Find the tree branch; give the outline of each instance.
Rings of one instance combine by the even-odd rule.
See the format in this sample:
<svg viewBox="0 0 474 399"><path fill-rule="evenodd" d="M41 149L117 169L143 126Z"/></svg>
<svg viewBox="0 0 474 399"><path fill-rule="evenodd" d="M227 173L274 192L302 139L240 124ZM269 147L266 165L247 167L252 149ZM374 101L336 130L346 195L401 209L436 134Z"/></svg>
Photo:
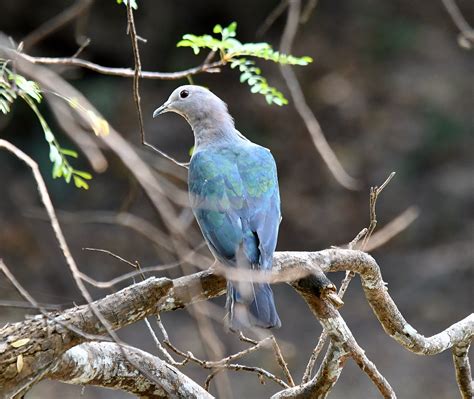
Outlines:
<svg viewBox="0 0 474 399"><path fill-rule="evenodd" d="M35 57L25 54L20 54L24 59L34 64L55 65L72 66L84 68L105 75L121 77L132 78L135 76L135 70L130 68L117 68L102 66L84 59L68 57ZM205 63L182 71L168 72L140 71L139 76L141 78L147 79L168 80L174 80L185 79L187 76L194 75L201 73L215 73L221 71L218 69L226 64L222 61L216 61L211 63Z"/></svg>
<svg viewBox="0 0 474 399"><path fill-rule="evenodd" d="M365 294L375 313L386 331L403 346L413 352L426 355L432 355L447 349L470 341L474 333L474 314L454 324L438 334L428 338L418 333L405 321L393 302L382 279L378 265L370 255L359 251L340 249L330 249L317 252L276 252L274 258L275 275L283 274L289 276L293 273L301 279L292 285L301 293L334 342L339 342L353 350L356 344L347 326L333 306L320 298L329 284L318 277L306 287L300 273L321 275L321 271L330 272L350 270L360 274ZM172 280L153 277L110 295L94 303L113 329L118 329L142 319L158 311L169 311L224 294L226 287L226 279L210 270L206 270ZM3 327L0 333L0 363L0 385L7 387L16 385L24 378L32 375L35 371L43 368L71 347L84 342L84 338L79 337L71 331L40 315L28 320ZM52 314L60 321L70 323L85 333L104 334L106 329L98 321L87 305L65 310L59 315ZM364 364L371 378L382 382L375 369L367 368L362 349L353 356L359 364ZM28 366L17 374L15 360L20 353ZM458 368L462 375L466 375L467 353L464 360L461 355ZM30 338L28 344L15 349L11 343L23 338Z"/></svg>
<svg viewBox="0 0 474 399"><path fill-rule="evenodd" d="M208 399L214 398L195 382L171 365L156 357L139 349L108 342L93 342L82 344L69 349L60 359L45 377L71 384L84 385L92 385L122 390L143 397L161 399L173 397ZM159 386L145 377L123 356L123 352L143 369L154 375L159 382Z"/></svg>

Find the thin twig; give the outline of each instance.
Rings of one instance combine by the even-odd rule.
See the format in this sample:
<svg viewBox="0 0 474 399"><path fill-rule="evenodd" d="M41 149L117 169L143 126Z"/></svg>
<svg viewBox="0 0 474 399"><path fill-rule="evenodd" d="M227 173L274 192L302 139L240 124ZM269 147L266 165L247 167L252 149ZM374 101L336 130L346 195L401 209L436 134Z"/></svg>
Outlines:
<svg viewBox="0 0 474 399"><path fill-rule="evenodd" d="M62 65L79 67L91 70L100 74L119 77L132 78L135 76L135 70L130 68L116 68L103 66L84 59L68 57L35 57L23 53L20 55L33 64L54 65ZM202 73L216 73L220 72L220 67L226 65L224 61L219 60L208 64L203 64L187 69L181 71L171 72L141 71L140 70L139 77L143 79L170 80L177 80L184 79L188 76L195 75Z"/></svg>
<svg viewBox="0 0 474 399"><path fill-rule="evenodd" d="M369 210L370 222L367 233L365 236L361 246L362 250L364 250L375 229L377 225L376 209L376 205L378 197L384 189L394 177L396 173L392 171L390 174L380 187L374 186L370 188L369 201Z"/></svg>
<svg viewBox="0 0 474 399"><path fill-rule="evenodd" d="M359 182L348 174L344 169L325 137L318 121L306 102L302 89L292 67L288 65L280 65L280 70L289 89L295 108L304 122L309 132L316 149L320 155L337 182L347 189L355 190L360 186ZM300 15L300 0L289 0L289 8L287 20L280 44L280 53L290 54L292 45L297 32Z"/></svg>
<svg viewBox="0 0 474 399"><path fill-rule="evenodd" d="M158 316L156 320L158 326L164 338L163 343L171 350L180 356L187 360L197 364L205 369L228 369L236 371L245 371L254 372L261 377L265 377L288 389L289 385L273 374L259 367L249 366L238 364L230 363L260 349L263 347L268 347L269 345L275 339L270 336L258 342L246 338L241 335L240 339L246 342L251 342L253 346L224 358L216 361L202 360L198 358L190 351L185 352L179 349L170 342L169 336L161 320ZM210 382L217 373L215 370L207 377L205 384L208 390Z"/></svg>
<svg viewBox="0 0 474 399"><path fill-rule="evenodd" d="M291 374L289 370L288 365L283 356L280 348L273 334L269 337L272 338L272 344L275 355L277 362L283 371L284 375L285 375L289 385L291 386L295 386L295 384Z"/></svg>
<svg viewBox="0 0 474 399"><path fill-rule="evenodd" d="M93 252L101 252L111 256L116 259L131 266L132 268L137 269L137 264L125 259L118 255L110 251L105 249L95 248L86 247L81 249Z"/></svg>
<svg viewBox="0 0 474 399"><path fill-rule="evenodd" d="M143 145L153 150L181 167L187 167L187 165L178 161L146 141L146 139L141 106L141 100L139 90L139 84L141 69L141 62L138 44L138 38L135 25L133 11L130 2L127 5L127 12L128 30L131 40L135 65L134 69L133 84L133 96L138 117L139 126L142 145Z"/></svg>

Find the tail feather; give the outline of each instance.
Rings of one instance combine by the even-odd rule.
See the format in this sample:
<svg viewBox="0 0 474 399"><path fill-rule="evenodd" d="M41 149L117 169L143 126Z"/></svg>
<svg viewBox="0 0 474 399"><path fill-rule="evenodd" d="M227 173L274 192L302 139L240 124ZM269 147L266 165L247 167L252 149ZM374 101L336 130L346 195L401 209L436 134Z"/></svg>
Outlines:
<svg viewBox="0 0 474 399"><path fill-rule="evenodd" d="M269 328L278 328L282 325L277 313L271 288L268 283L247 283L249 287L241 287L240 282L238 288L232 282L228 282L227 293L227 302L226 306L228 310L228 319L229 329L233 331L238 331L252 327ZM251 291L253 295L243 295L241 291Z"/></svg>

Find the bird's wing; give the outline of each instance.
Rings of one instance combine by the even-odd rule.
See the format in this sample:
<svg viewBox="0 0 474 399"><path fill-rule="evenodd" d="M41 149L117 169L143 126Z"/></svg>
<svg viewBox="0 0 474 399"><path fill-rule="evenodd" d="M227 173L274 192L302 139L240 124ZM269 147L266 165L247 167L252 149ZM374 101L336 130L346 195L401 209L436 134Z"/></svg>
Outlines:
<svg viewBox="0 0 474 399"><path fill-rule="evenodd" d="M258 240L259 266L263 269L270 269L272 265L272 258L276 246L279 226L281 217L280 208L280 200L277 173L275 162L269 150L254 144L251 148L238 158L238 165L239 173L244 183L244 187L246 194L246 211L250 230L256 234Z"/></svg>
<svg viewBox="0 0 474 399"><path fill-rule="evenodd" d="M232 154L222 153L218 151L205 150L194 154L190 164L188 181L191 205L204 236L215 255L225 262L235 262L236 249L243 240L242 224L240 217L240 212L243 206L244 187Z"/></svg>
<svg viewBox="0 0 474 399"><path fill-rule="evenodd" d="M275 163L269 151L256 145L248 145L243 148L205 150L194 155L191 162L189 173L189 187L192 206L201 229L212 250L220 259L235 262L237 248L242 246L249 263L266 268L271 268L271 260L276 243L280 218L280 203Z"/></svg>

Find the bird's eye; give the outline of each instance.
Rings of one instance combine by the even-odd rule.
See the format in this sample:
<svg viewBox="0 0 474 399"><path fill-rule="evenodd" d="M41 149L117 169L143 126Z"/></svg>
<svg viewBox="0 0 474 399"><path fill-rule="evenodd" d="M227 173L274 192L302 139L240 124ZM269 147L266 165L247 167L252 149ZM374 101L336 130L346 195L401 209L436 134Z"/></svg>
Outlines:
<svg viewBox="0 0 474 399"><path fill-rule="evenodd" d="M182 90L179 95L181 96L179 97L183 99L189 96L189 91L185 90Z"/></svg>

